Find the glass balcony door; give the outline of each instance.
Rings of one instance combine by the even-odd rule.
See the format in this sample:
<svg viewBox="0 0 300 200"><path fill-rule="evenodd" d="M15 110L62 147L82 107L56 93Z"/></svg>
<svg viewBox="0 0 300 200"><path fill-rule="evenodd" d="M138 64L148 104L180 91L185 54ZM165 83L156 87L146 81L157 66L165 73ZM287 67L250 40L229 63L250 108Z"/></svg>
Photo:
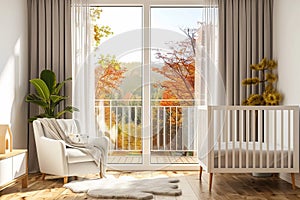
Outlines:
<svg viewBox="0 0 300 200"><path fill-rule="evenodd" d="M95 67L95 107L96 123L98 131L107 136L110 140L108 164L142 164L143 146L143 123L142 80L143 51L142 6L129 7L103 6L90 7L93 32L93 39Z"/></svg>
<svg viewBox="0 0 300 200"><path fill-rule="evenodd" d="M181 166L186 169L187 165L197 166L196 150L196 135L194 129L194 105L199 98L196 93L197 87L195 80L196 70L194 56L196 44L203 35L201 35L201 24L202 8L194 7L152 7L148 5L141 6L128 6L124 7L108 6L91 7L93 25L93 40L95 48L95 105L96 123L99 131L110 138L109 161L109 166L115 169L154 169L174 166L178 170Z"/></svg>
<svg viewBox="0 0 300 200"><path fill-rule="evenodd" d="M151 10L151 103L151 164L188 164L197 163L196 155L197 151L196 135L194 129L195 122L194 119L194 109L196 96L195 75L196 71L195 60L197 41L201 37L201 18L202 8L196 7L152 7Z"/></svg>

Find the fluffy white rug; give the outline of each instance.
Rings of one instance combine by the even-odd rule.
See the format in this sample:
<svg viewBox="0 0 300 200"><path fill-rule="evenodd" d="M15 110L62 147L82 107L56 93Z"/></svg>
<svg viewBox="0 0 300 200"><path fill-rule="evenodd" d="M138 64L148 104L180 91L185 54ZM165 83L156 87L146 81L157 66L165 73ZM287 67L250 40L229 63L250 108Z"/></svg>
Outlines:
<svg viewBox="0 0 300 200"><path fill-rule="evenodd" d="M135 179L131 177L122 177L118 179L111 176L109 177L101 179L83 180L73 181L64 185L64 187L69 189L76 193L80 193L85 192L90 196L100 198L121 199L153 199L153 195L159 195L178 196L182 194L181 190L179 189L177 184L179 181L178 179L164 178L142 179Z"/></svg>

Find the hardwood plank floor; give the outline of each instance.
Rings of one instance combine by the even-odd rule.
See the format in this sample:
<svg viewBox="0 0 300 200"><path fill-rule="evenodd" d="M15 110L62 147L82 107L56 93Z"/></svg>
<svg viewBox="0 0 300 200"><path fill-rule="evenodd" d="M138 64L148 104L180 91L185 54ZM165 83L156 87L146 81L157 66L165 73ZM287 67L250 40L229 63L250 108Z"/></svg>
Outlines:
<svg viewBox="0 0 300 200"><path fill-rule="evenodd" d="M154 164L196 164L198 163L198 159L197 157L187 156L151 156L151 163ZM108 163L111 164L127 164L138 163L142 163L142 156L109 156L108 159Z"/></svg>
<svg viewBox="0 0 300 200"><path fill-rule="evenodd" d="M131 176L137 178L160 177L176 177L180 180L179 184L179 188L182 189L182 196L175 197L163 196L155 196L154 200L200 200L204 199L215 200L227 200L243 199L252 200L256 199L261 200L292 200L300 199L300 189L292 190L291 185L277 177L254 177L248 174L214 174L212 193L208 192L208 174L203 172L202 181L199 181L199 171L145 171L129 172L109 171L108 174L118 177L125 176ZM50 199L65 199L63 200L94 199L84 194L76 194L67 189L63 188L63 182L62 178L57 178L49 176L46 176L46 180L41 180L41 174L29 174L29 187L25 189L21 189L21 182L0 192L0 200L23 199L33 200ZM97 175L91 175L86 178L95 178Z"/></svg>

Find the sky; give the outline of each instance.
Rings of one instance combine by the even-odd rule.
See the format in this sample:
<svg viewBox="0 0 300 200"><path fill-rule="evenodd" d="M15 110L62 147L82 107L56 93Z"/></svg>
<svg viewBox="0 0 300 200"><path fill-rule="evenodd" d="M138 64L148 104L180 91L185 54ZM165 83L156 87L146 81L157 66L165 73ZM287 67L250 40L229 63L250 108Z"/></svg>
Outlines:
<svg viewBox="0 0 300 200"><path fill-rule="evenodd" d="M119 60L123 62L137 61L141 62L142 58L141 48L142 46L142 35L143 15L143 11L142 7L100 7L103 11L101 14L100 25L106 25L110 27L114 33L112 36L102 39L102 44L108 48L102 48L107 53L116 55ZM151 9L151 25L152 29L151 34L151 46L155 48L168 49L165 43L171 41L177 41L185 39L180 28L193 28L197 27L197 22L201 20L202 13L200 8L171 8L155 7ZM155 61L154 57L152 52L152 61Z"/></svg>
<svg viewBox="0 0 300 200"><path fill-rule="evenodd" d="M155 8L151 8L151 26L154 28L162 28L167 29L181 33L180 29L178 28L196 28L197 26L197 22L202 20L201 19L202 13L200 8L164 8L159 7Z"/></svg>

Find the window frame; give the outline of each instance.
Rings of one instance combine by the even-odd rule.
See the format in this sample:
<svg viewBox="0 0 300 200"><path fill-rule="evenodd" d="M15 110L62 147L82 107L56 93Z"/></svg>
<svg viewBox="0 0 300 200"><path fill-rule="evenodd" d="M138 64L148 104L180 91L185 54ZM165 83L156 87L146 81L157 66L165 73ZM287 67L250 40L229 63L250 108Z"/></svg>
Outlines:
<svg viewBox="0 0 300 200"><path fill-rule="evenodd" d="M151 165L150 154L146 154L151 151L151 114L151 81L150 77L151 73L151 37L150 33L151 29L151 8L156 7L205 7L205 0L88 0L91 7L92 6L116 6L120 7L137 6L141 6L143 10L142 18L143 24L142 22L143 34L142 42L143 56L142 61L144 66L142 72L142 86L143 84L142 93L142 123L143 127L142 130L143 134L142 147L142 164L138 164L139 168L148 169L152 169L157 167L161 170L161 165ZM191 167L193 169L199 167L196 165ZM188 167L185 165L182 166L186 169ZM177 170L179 166L177 164L176 168ZM126 166L121 168L127 169ZM130 166L129 169L133 169Z"/></svg>

